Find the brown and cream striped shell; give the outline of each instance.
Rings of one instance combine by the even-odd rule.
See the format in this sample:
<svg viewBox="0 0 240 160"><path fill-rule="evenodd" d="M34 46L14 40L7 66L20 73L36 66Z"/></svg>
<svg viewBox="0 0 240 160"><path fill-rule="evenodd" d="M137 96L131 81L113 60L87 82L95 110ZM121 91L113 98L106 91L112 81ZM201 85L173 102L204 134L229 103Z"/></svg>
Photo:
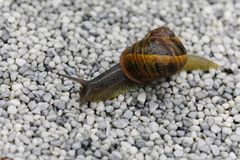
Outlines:
<svg viewBox="0 0 240 160"><path fill-rule="evenodd" d="M120 65L122 70L128 78L136 82L141 83L145 83L163 77L167 77L172 75L180 71L185 64L187 60L187 52L185 48L179 38L175 36L175 35L169 28L165 27L161 27L155 29L151 31L141 40L137 42L131 46L126 48L123 52L120 58Z"/></svg>

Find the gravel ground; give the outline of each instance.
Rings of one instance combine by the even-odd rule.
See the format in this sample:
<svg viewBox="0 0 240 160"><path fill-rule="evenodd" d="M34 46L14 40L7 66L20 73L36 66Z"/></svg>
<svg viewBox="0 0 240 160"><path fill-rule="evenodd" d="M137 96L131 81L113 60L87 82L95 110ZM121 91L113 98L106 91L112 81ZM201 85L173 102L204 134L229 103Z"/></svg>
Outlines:
<svg viewBox="0 0 240 160"><path fill-rule="evenodd" d="M224 159L229 160L240 159L240 55L239 51L240 43L240 1L234 0L203 0L199 1L185 0L158 1L154 0L145 1L131 0L115 1L107 0L103 1L75 0L31 0L0 0L0 155L16 159L38 159L42 160L54 159L58 160L67 159L110 159L114 160L127 159L149 160L156 159L164 160L169 159L187 159L198 160L215 159L219 160ZM73 89L78 89L79 85L69 80L59 78L55 73L65 71L66 74L76 74L86 79L90 79L98 75L119 61L119 57L124 48L142 37L150 30L163 25L167 25L181 38L189 53L197 54L215 60L222 68L218 70L212 70L208 72L196 71L188 73L184 72L170 78L159 80L159 83L152 84L104 102L79 104L79 94L71 93Z"/></svg>

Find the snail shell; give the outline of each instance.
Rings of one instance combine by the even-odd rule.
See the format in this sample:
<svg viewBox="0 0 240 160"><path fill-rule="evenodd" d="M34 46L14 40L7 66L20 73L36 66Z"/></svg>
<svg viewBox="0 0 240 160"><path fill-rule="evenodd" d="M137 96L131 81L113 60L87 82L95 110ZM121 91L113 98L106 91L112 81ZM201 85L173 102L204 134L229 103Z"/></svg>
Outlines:
<svg viewBox="0 0 240 160"><path fill-rule="evenodd" d="M185 48L179 38L175 36L175 35L171 30L166 27L160 27L150 32L141 40L137 42L131 46L126 48L123 52L120 58L120 64L121 68L127 77L132 80L139 83L146 83L150 81L155 80L162 77L167 77L172 75L180 71L185 64L187 60L187 52Z"/></svg>

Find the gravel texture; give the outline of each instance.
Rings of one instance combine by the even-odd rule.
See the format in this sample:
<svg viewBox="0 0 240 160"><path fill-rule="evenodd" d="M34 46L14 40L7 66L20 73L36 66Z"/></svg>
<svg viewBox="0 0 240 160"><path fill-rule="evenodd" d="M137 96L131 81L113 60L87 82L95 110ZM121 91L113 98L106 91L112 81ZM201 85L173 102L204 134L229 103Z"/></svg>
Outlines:
<svg viewBox="0 0 240 160"><path fill-rule="evenodd" d="M113 1L67 0L36 0L28 1L0 0L0 156L13 158L17 160L25 159L58 160L69 159L88 160L92 159L115 160L127 159L148 160L156 159L165 160L176 159L191 160L222 159L231 160L240 159L240 44L240 1L234 0L173 0L169 1L161 0L142 1L134 0ZM115 99L97 103L79 103L79 96L72 91L79 89L79 85L69 80L58 77L55 73L60 72L89 79L93 78L118 62L121 53L125 47L140 39L150 30L163 25L168 25L181 38L189 53L197 54L214 60L222 67L218 70L203 71L184 72L119 96Z"/></svg>

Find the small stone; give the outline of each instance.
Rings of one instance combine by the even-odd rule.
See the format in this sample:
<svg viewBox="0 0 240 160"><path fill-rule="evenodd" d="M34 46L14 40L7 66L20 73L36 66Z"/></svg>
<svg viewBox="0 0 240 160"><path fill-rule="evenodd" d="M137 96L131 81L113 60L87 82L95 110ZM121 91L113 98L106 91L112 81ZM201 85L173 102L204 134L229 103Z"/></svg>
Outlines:
<svg viewBox="0 0 240 160"><path fill-rule="evenodd" d="M62 18L62 23L67 24L69 24L71 20L69 20L71 19L65 16Z"/></svg>
<svg viewBox="0 0 240 160"><path fill-rule="evenodd" d="M220 98L219 96L214 96L212 99L212 101L215 105L217 103Z"/></svg>
<svg viewBox="0 0 240 160"><path fill-rule="evenodd" d="M232 129L227 127L223 127L222 129L222 133L229 135L233 134L232 133Z"/></svg>
<svg viewBox="0 0 240 160"><path fill-rule="evenodd" d="M48 102L52 99L52 95L49 93L47 93L43 95L43 100L47 102Z"/></svg>
<svg viewBox="0 0 240 160"><path fill-rule="evenodd" d="M109 159L112 160L121 160L122 158L121 152L120 154L118 151L114 151L110 154Z"/></svg>
<svg viewBox="0 0 240 160"><path fill-rule="evenodd" d="M0 100L0 107L2 108L7 106L7 102L4 100Z"/></svg>
<svg viewBox="0 0 240 160"><path fill-rule="evenodd" d="M123 95L119 95L118 98L118 99L119 102L123 102L124 100L124 96Z"/></svg>
<svg viewBox="0 0 240 160"><path fill-rule="evenodd" d="M190 147L193 143L194 142L192 137L184 137L183 140L183 145Z"/></svg>
<svg viewBox="0 0 240 160"><path fill-rule="evenodd" d="M53 61L51 61L48 63L49 67L54 68L55 66L55 62Z"/></svg>
<svg viewBox="0 0 240 160"><path fill-rule="evenodd" d="M203 91L200 91L195 94L195 95L198 99L202 99L208 95Z"/></svg>
<svg viewBox="0 0 240 160"><path fill-rule="evenodd" d="M87 118L87 124L89 125L93 125L95 121L95 117L90 115L88 115Z"/></svg>
<svg viewBox="0 0 240 160"><path fill-rule="evenodd" d="M65 109L65 105L66 106L64 101L60 100L57 100L54 102L54 106L57 108L62 110Z"/></svg>
<svg viewBox="0 0 240 160"><path fill-rule="evenodd" d="M182 157L183 155L183 151L181 150L178 150L174 151L175 158L176 157Z"/></svg>
<svg viewBox="0 0 240 160"><path fill-rule="evenodd" d="M16 64L21 67L22 66L26 64L26 60L20 58L16 58Z"/></svg>
<svg viewBox="0 0 240 160"><path fill-rule="evenodd" d="M4 29L2 32L2 33L1 37L2 41L6 43L10 37L10 35L9 31L8 31Z"/></svg>
<svg viewBox="0 0 240 160"><path fill-rule="evenodd" d="M11 80L14 81L16 80L18 73L19 72L14 72L14 71L10 73ZM0 59L0 61L1 61L1 60Z"/></svg>
<svg viewBox="0 0 240 160"><path fill-rule="evenodd" d="M237 127L235 133L240 136L240 127Z"/></svg>
<svg viewBox="0 0 240 160"><path fill-rule="evenodd" d="M165 154L161 154L159 158L159 160L167 160L167 156Z"/></svg>
<svg viewBox="0 0 240 160"><path fill-rule="evenodd" d="M158 108L158 104L154 102L150 102L149 105L149 109L150 113L152 113Z"/></svg>
<svg viewBox="0 0 240 160"><path fill-rule="evenodd" d="M105 57L111 57L112 56L112 52L108 51L104 51L103 54Z"/></svg>
<svg viewBox="0 0 240 160"><path fill-rule="evenodd" d="M52 1L53 8L54 7L56 8L61 4L62 0L56 0Z"/></svg>
<svg viewBox="0 0 240 160"><path fill-rule="evenodd" d="M35 101L30 101L28 104L28 106L30 109L31 110L35 109L37 104L36 103Z"/></svg>
<svg viewBox="0 0 240 160"><path fill-rule="evenodd" d="M230 152L229 157L231 160L233 160L237 159L237 157L235 153L234 152Z"/></svg>
<svg viewBox="0 0 240 160"><path fill-rule="evenodd" d="M13 83L12 88L14 91L21 90L19 89L23 88L23 85L20 83Z"/></svg>
<svg viewBox="0 0 240 160"><path fill-rule="evenodd" d="M63 93L63 96L60 97L60 100L65 102L65 103L69 101L69 93Z"/></svg>
<svg viewBox="0 0 240 160"><path fill-rule="evenodd" d="M137 148L141 148L145 145L145 141L141 139L137 140L136 141L136 146Z"/></svg>
<svg viewBox="0 0 240 160"><path fill-rule="evenodd" d="M131 132L131 136L135 137L139 135L139 132L135 129L134 128Z"/></svg>
<svg viewBox="0 0 240 160"><path fill-rule="evenodd" d="M113 106L108 105L108 106L105 107L106 112L109 113L113 111L114 110Z"/></svg>
<svg viewBox="0 0 240 160"><path fill-rule="evenodd" d="M211 150L214 155L217 156L220 154L220 151L218 146L216 145L210 145Z"/></svg>
<svg viewBox="0 0 240 160"><path fill-rule="evenodd" d="M19 132L22 128L22 125L18 123L14 125L14 129Z"/></svg>
<svg viewBox="0 0 240 160"><path fill-rule="evenodd" d="M27 96L23 94L21 94L19 98L20 98L20 100L26 103L28 103L30 100L31 99Z"/></svg>
<svg viewBox="0 0 240 160"><path fill-rule="evenodd" d="M210 152L210 148L209 145L205 144L206 145L201 146L199 149L204 152L210 154L211 150Z"/></svg>
<svg viewBox="0 0 240 160"><path fill-rule="evenodd" d="M104 111L105 107L103 103L104 102L99 102L97 105L97 109L96 107L97 111Z"/></svg>
<svg viewBox="0 0 240 160"><path fill-rule="evenodd" d="M97 57L97 54L93 53L89 55L89 58L93 59L97 59L98 55Z"/></svg>
<svg viewBox="0 0 240 160"><path fill-rule="evenodd" d="M237 96L235 99L236 103L240 103L240 96Z"/></svg>
<svg viewBox="0 0 240 160"><path fill-rule="evenodd" d="M240 122L240 114L238 114L233 117L233 118L235 122Z"/></svg>
<svg viewBox="0 0 240 160"><path fill-rule="evenodd" d="M126 119L119 119L117 120L113 120L112 123L114 127L119 128L125 128L129 123L130 122Z"/></svg>
<svg viewBox="0 0 240 160"><path fill-rule="evenodd" d="M159 133L162 135L164 135L168 133L168 131L164 128L160 127L159 129Z"/></svg>
<svg viewBox="0 0 240 160"><path fill-rule="evenodd" d="M187 158L191 160L202 160L204 158L199 157L199 154L197 154L191 153L187 155Z"/></svg>
<svg viewBox="0 0 240 160"><path fill-rule="evenodd" d="M151 140L155 140L160 138L160 135L156 132L155 132L151 134L149 139Z"/></svg>
<svg viewBox="0 0 240 160"><path fill-rule="evenodd" d="M20 106L21 103L20 102L18 99L13 99L9 101L8 104L11 105L16 106Z"/></svg>
<svg viewBox="0 0 240 160"><path fill-rule="evenodd" d="M240 136L235 134L234 134L232 135L231 136L231 140L234 141L240 142Z"/></svg>
<svg viewBox="0 0 240 160"><path fill-rule="evenodd" d="M202 37L202 41L207 44L211 41L210 40L209 36L205 35Z"/></svg>
<svg viewBox="0 0 240 160"><path fill-rule="evenodd" d="M101 156L101 152L98 150L97 149L94 153L94 156L100 158Z"/></svg>
<svg viewBox="0 0 240 160"><path fill-rule="evenodd" d="M9 16L7 20L9 21L7 22L14 23L16 21L15 17L11 16Z"/></svg>
<svg viewBox="0 0 240 160"><path fill-rule="evenodd" d="M53 59L53 60L56 64L60 64L61 62L61 58L59 56L55 56Z"/></svg>
<svg viewBox="0 0 240 160"><path fill-rule="evenodd" d="M49 104L44 102L40 102L37 104L37 108L38 108L42 111L46 110L49 106Z"/></svg>
<svg viewBox="0 0 240 160"><path fill-rule="evenodd" d="M211 131L215 133L219 133L221 130L222 129L218 126L214 124L211 126Z"/></svg>
<svg viewBox="0 0 240 160"><path fill-rule="evenodd" d="M130 110L126 110L123 115L123 118L130 119L132 118L133 114L134 113Z"/></svg>
<svg viewBox="0 0 240 160"><path fill-rule="evenodd" d="M16 106L11 105L9 106L8 106L7 110L9 114L16 114L17 113L17 109Z"/></svg>
<svg viewBox="0 0 240 160"><path fill-rule="evenodd" d="M144 103L146 99L146 93L144 92L140 92L138 95L137 99L141 104L145 104Z"/></svg>
<svg viewBox="0 0 240 160"><path fill-rule="evenodd" d="M159 124L155 122L150 122L149 124L149 128L150 128L152 132L156 132L159 131Z"/></svg>

